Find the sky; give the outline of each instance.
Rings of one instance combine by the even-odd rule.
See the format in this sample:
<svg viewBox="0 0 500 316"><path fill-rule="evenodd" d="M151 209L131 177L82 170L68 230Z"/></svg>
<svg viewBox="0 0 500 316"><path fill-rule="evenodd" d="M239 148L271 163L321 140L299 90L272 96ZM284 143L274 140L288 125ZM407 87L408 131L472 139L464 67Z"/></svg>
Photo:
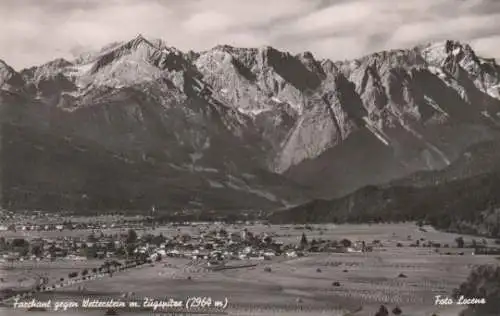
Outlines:
<svg viewBox="0 0 500 316"><path fill-rule="evenodd" d="M0 0L0 58L16 69L42 64L59 57L70 58L82 52L98 49L112 42L128 40L139 34L153 38L162 38L170 45L186 51L191 50L200 51L222 44L243 47L271 46L294 53L310 51L318 58L329 58L333 60L351 59L374 52L394 48L408 48L425 42L449 39L459 40L470 44L481 56L500 59L500 0Z"/></svg>

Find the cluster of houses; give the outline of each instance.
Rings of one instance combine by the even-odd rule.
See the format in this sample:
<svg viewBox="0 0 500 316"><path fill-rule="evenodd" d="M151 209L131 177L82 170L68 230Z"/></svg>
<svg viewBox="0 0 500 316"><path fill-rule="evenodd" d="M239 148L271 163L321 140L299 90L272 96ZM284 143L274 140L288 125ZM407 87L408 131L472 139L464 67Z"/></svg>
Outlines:
<svg viewBox="0 0 500 316"><path fill-rule="evenodd" d="M270 260L277 256L294 257L299 257L311 252L357 252L372 251L372 246L366 246L364 242L357 242L353 243L348 240L339 241L331 241L313 240L309 243L304 234L301 240L297 243L286 244L281 241L275 240L272 235L266 233L254 234L246 229L238 232L229 233L223 229L220 230L213 230L194 236L186 235L178 235L170 239L158 246L150 244L144 244L136 249L136 252L144 253L154 259L165 256L170 257L182 257L197 260L207 260L209 264L220 264L227 261L234 260Z"/></svg>
<svg viewBox="0 0 500 316"><path fill-rule="evenodd" d="M367 246L364 242L354 243L344 239L340 241L314 240L308 241L304 233L299 241L288 244L278 240L276 234L264 233L253 233L245 228L245 223L239 223L231 228L230 232L224 228L215 229L214 227L230 227L214 223L190 223L176 224L177 235L168 237L146 233L149 223L142 218L123 219L115 222L105 222L100 220L71 222L71 218L56 215L49 222L41 223L40 218L48 219L47 214L17 213L0 210L0 216L7 225L1 225L0 230L21 231L51 231L88 230L91 235L79 234L52 234L53 237L37 237L29 239L19 238L5 238L0 236L0 260L11 262L29 260L55 260L59 259L74 260L101 259L124 259L139 256L155 260L161 257L179 257L197 260L206 260L210 263L218 264L231 260L270 260L276 256L298 257L311 252L360 252L371 251L372 246ZM190 233L182 233L178 226L189 226ZM143 231L140 238L135 231Z"/></svg>
<svg viewBox="0 0 500 316"><path fill-rule="evenodd" d="M117 240L112 236L104 236L100 239L92 240L88 240L91 238L71 237L66 237L48 238L39 237L28 240L21 238L15 238L8 241L2 240L0 244L0 252L4 260L17 260L21 261L28 260L54 260L60 258L74 260L85 260L89 258L96 258L101 259L113 257L116 249L123 246L123 242Z"/></svg>
<svg viewBox="0 0 500 316"><path fill-rule="evenodd" d="M130 222L124 223L111 223L89 222L83 222L73 223L70 221L65 221L58 223L51 223L37 224L29 222L25 222L24 224L20 224L23 222L12 223L5 225L0 225L0 231L14 231L12 232L21 231L52 231L75 230L101 230L106 229L129 228L134 228L139 229L145 227L140 223L131 224Z"/></svg>
<svg viewBox="0 0 500 316"><path fill-rule="evenodd" d="M53 238L40 237L27 240L20 238L15 238L10 240L0 239L0 252L4 261L41 260L51 260L64 259L71 260L104 259L110 258L121 259L139 256L145 257L155 260L162 257L179 257L197 260L206 260L212 264L233 260L270 260L276 256L297 257L309 252L358 252L371 251L372 246L366 246L364 242L353 243L348 240L336 241L313 240L309 241L304 234L299 242L288 244L275 239L275 235L264 233L254 234L245 228L238 231L229 232L222 228L210 230L208 227L195 234L182 233L178 229L178 235L168 237L143 233L140 238L132 228L122 233L109 234L99 233L93 233L85 237L69 236L61 236Z"/></svg>
<svg viewBox="0 0 500 316"><path fill-rule="evenodd" d="M48 224L52 222L62 223L63 221L62 217L58 214L48 214L40 212L16 212L0 209L0 231L5 231L26 230L30 230L32 227L32 230L49 230L49 225L51 230L56 230L55 224ZM40 223L45 221L47 225L35 225L29 223Z"/></svg>
<svg viewBox="0 0 500 316"><path fill-rule="evenodd" d="M146 242L134 251L146 254L153 259L164 256L169 257L181 257L196 260L207 260L211 263L229 260L242 260L246 259L255 260L268 260L278 255L282 254L285 248L283 242L275 241L267 234L254 235L246 230L230 233L222 229L200 233L198 236L192 236L188 234L180 234L169 239L157 246Z"/></svg>
<svg viewBox="0 0 500 316"><path fill-rule="evenodd" d="M148 219L143 216L126 217L122 216L113 216L113 215L88 218L84 221L80 220L72 215L56 213L46 213L35 211L15 212L0 209L0 231L55 231L85 229L92 229L96 230L114 228L134 228L138 229L144 226L144 222Z"/></svg>

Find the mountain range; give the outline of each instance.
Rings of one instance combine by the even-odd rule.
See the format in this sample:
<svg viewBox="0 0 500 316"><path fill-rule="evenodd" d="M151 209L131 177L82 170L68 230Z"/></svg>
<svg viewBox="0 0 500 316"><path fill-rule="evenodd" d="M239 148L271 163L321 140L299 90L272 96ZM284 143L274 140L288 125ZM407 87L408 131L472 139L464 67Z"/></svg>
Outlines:
<svg viewBox="0 0 500 316"><path fill-rule="evenodd" d="M445 179L479 176L483 161L470 172L459 166L472 146L495 147L500 136L500 69L495 60L478 57L469 45L451 40L426 44L409 49L385 51L348 61L319 60L309 52L293 54L270 47L239 48L223 45L201 52L183 52L157 39L148 39L140 35L130 41L113 43L99 50L82 54L73 60L57 59L41 65L17 71L0 60L1 196L3 207L15 209L144 209L155 203L159 209L195 208L206 209L270 209L288 208L314 200L336 199L368 185L398 186L435 184L437 175L454 166L456 174Z"/></svg>

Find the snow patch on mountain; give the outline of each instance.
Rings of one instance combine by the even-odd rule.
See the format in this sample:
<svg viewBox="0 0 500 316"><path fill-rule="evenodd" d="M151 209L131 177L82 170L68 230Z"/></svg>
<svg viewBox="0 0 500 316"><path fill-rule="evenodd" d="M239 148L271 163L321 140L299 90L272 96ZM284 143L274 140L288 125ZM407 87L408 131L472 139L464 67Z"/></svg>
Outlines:
<svg viewBox="0 0 500 316"><path fill-rule="evenodd" d="M216 181L211 180L207 180L208 183L210 187L215 188L217 188L222 189L226 187L221 183Z"/></svg>
<svg viewBox="0 0 500 316"><path fill-rule="evenodd" d="M496 84L498 85L494 85L487 88L486 92L492 97L496 99L500 99L500 84Z"/></svg>
<svg viewBox="0 0 500 316"><path fill-rule="evenodd" d="M443 70L441 67L432 66L428 66L429 71L434 74L438 76L440 78L444 80L448 79L449 77Z"/></svg>
<svg viewBox="0 0 500 316"><path fill-rule="evenodd" d="M264 190L248 186L244 181L233 176L229 175L228 177L228 181L226 183L227 187L237 190L242 191L248 192L264 198L274 202L278 202L279 200L276 195Z"/></svg>
<svg viewBox="0 0 500 316"><path fill-rule="evenodd" d="M363 119L365 123L365 125L372 134L377 137L377 139L381 141L384 145L389 146L390 144L389 138L382 132L380 131L374 126L373 125L367 117L363 117Z"/></svg>
<svg viewBox="0 0 500 316"><path fill-rule="evenodd" d="M251 109L247 109L239 108L238 111L246 115L252 116L256 116L262 113L270 110L269 108Z"/></svg>
<svg viewBox="0 0 500 316"><path fill-rule="evenodd" d="M432 98L427 95L424 95L424 99L428 105L430 105L433 109L437 111L443 115L447 117L449 117L449 114L440 107L439 106Z"/></svg>

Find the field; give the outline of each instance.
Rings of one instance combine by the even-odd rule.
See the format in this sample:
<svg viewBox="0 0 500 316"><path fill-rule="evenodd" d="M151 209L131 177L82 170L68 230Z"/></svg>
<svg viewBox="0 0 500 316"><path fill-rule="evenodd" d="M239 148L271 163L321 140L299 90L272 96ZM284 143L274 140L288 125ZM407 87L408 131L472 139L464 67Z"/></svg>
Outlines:
<svg viewBox="0 0 500 316"><path fill-rule="evenodd" d="M304 231L309 238L364 240L368 243L376 239L381 241L383 248L374 248L373 252L359 253L312 254L301 258L286 259L282 258L270 261L262 261L256 267L218 271L210 271L196 265L186 259L165 258L161 263L115 274L112 278L106 278L85 282L83 290L76 285L58 289L53 294L45 294L59 299L85 296L100 297L119 297L126 293L132 294L139 299L146 297L174 297L180 299L195 296L209 296L215 299L229 299L227 313L233 315L344 315L369 316L383 303L390 309L399 306L405 315L420 316L429 316L436 312L440 315L458 315L457 305L444 309L434 304L434 295L447 295L465 279L474 265L500 262L493 256L473 255L470 249L460 250L466 252L461 256L436 253L433 248L409 248L408 235L412 240L423 239L452 246L440 252L453 251L456 235L436 231L428 227L423 231L413 224L381 225L334 225L314 226L312 231L293 227L260 225L247 227L250 231L277 233L277 238L287 242L296 242ZM69 272L77 263L52 263L51 272L56 278ZM184 232L195 233L199 228L187 227L173 228L160 228L155 231L168 235ZM32 271L43 271L47 273L48 267L31 266ZM11 275L20 269L4 270L2 274ZM75 315L93 315L94 312L78 312L74 311ZM465 241L469 242L472 237L464 236ZM264 271L264 267L270 267L272 271ZM78 263L92 265L98 262ZM400 242L404 247L395 247ZM239 227L228 227L230 231Z"/></svg>
<svg viewBox="0 0 500 316"><path fill-rule="evenodd" d="M3 263L0 267L0 276L1 280L0 285L0 290L8 288L25 289L33 288L36 284L39 278L47 278L48 283L52 284L58 281L62 278L67 279L70 272L79 272L85 269L90 269L99 267L104 262L100 260L77 261L61 260L57 260L55 261L45 261L35 262L31 261L17 262L13 264L9 264Z"/></svg>

